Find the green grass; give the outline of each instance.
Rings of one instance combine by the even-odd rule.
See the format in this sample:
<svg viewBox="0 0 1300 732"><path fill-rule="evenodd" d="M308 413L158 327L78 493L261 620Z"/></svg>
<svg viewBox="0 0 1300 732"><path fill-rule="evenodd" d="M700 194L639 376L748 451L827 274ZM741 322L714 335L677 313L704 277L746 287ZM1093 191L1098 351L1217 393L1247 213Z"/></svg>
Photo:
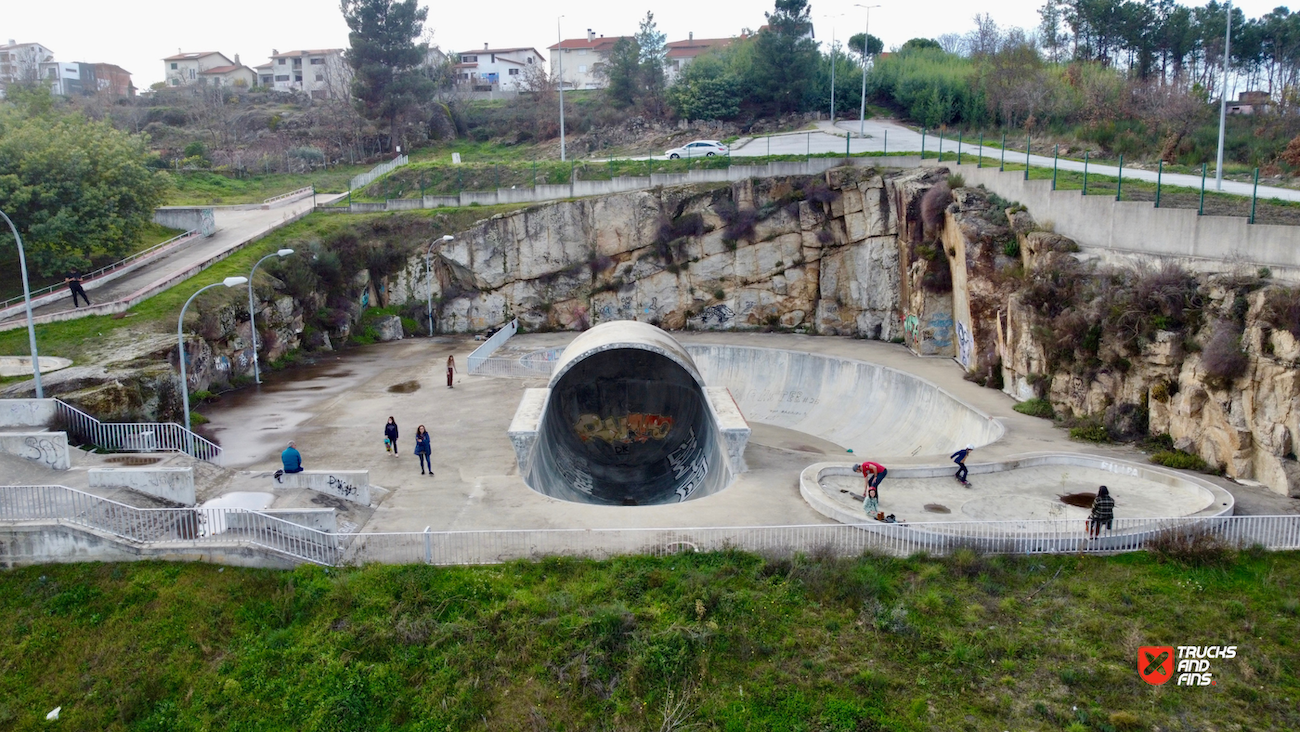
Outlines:
<svg viewBox="0 0 1300 732"><path fill-rule="evenodd" d="M0 726L17 730L46 729L45 713L61 705L60 726L72 729L118 730L266 729L343 730L699 729L704 730L1111 730L1123 726L1201 729L1297 729L1300 725L1296 640L1300 631L1300 555L1248 553L1202 566L1157 562L1145 553L1112 557L984 557L963 551L948 559L768 560L735 552L601 561L558 559L474 568L370 566L362 569L277 571L162 563L49 565L0 573ZM1139 645L1237 645L1236 659L1212 662L1213 687L1150 686L1137 677ZM682 726L664 725L664 714L683 701Z"/></svg>
<svg viewBox="0 0 1300 732"><path fill-rule="evenodd" d="M288 247L306 251L306 244L318 241L355 224L385 217L410 217L435 219L437 234L461 232L478 220L503 212L520 209L522 205L506 205L451 209L435 209L396 213L370 214L313 214L277 230L265 238L236 252L193 277L140 303L123 314L112 316L93 316L36 326L38 349L42 355L67 357L81 364L94 357L101 341L118 330L128 328L138 332L174 332L181 308L189 297L200 288L230 276L246 276L258 259L280 248ZM26 328L0 332L0 355L29 355L29 348ZM224 300L244 300L247 290L215 288L202 295L186 314L191 316L205 305L211 305Z"/></svg>
<svg viewBox="0 0 1300 732"><path fill-rule="evenodd" d="M168 200L168 205L223 205L259 203L269 198L308 186L315 186L319 193L347 191L350 178L371 169L374 165L356 166L349 165L301 174L276 173L237 178L209 172L172 172L174 188Z"/></svg>
<svg viewBox="0 0 1300 732"><path fill-rule="evenodd" d="M150 222L144 226L136 242L122 254L111 256L102 253L91 255L92 264L90 271L114 262L167 240L183 232ZM6 246L0 250L0 300L21 296L23 293L21 275L16 247ZM62 282L63 275L42 276L36 272L29 254L28 261L29 289L33 292L47 286Z"/></svg>
<svg viewBox="0 0 1300 732"><path fill-rule="evenodd" d="M1013 409L1018 412L1027 415L1051 420L1054 416L1054 410L1049 400L1045 398L1035 398L1013 404Z"/></svg>

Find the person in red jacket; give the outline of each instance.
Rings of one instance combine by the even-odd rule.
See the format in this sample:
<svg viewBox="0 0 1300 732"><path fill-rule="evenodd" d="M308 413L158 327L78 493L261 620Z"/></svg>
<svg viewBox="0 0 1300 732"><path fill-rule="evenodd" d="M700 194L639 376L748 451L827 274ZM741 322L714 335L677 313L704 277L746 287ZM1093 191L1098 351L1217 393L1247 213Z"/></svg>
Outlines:
<svg viewBox="0 0 1300 732"><path fill-rule="evenodd" d="M867 461L862 463L854 465L854 472L862 474L866 479L866 489L864 499L864 511L871 518L878 518L878 490L879 486L887 474L887 468L875 462Z"/></svg>

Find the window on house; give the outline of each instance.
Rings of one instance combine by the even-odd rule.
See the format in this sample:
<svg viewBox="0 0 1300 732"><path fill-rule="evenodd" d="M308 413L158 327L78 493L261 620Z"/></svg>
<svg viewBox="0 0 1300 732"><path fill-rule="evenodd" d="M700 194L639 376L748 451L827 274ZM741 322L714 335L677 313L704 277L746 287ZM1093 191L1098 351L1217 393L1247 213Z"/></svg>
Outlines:
<svg viewBox="0 0 1300 732"><path fill-rule="evenodd" d="M190 68L189 71L189 76L191 80L195 79L196 77L196 71L194 68Z"/></svg>
<svg viewBox="0 0 1300 732"><path fill-rule="evenodd" d="M301 74L296 74L294 77L294 81L298 83L301 83L303 78Z"/></svg>
<svg viewBox="0 0 1300 732"><path fill-rule="evenodd" d="M179 85L179 80L175 78L174 78L172 79L171 80L171 85L175 86Z"/></svg>
<svg viewBox="0 0 1300 732"><path fill-rule="evenodd" d="M578 69L580 73L586 73L587 71L587 66L585 65L579 65Z"/></svg>
<svg viewBox="0 0 1300 732"><path fill-rule="evenodd" d="M527 63L532 64L534 63L534 58L532 57L528 57L527 62Z"/></svg>
<svg viewBox="0 0 1300 732"><path fill-rule="evenodd" d="M579 49L579 55L586 55L587 53L587 49L583 48L585 49Z"/></svg>
<svg viewBox="0 0 1300 732"><path fill-rule="evenodd" d="M278 58L277 61L278 65L285 65L286 61L284 58Z"/></svg>
<svg viewBox="0 0 1300 732"><path fill-rule="evenodd" d="M324 64L324 58L310 58L310 65L320 65Z"/></svg>
<svg viewBox="0 0 1300 732"><path fill-rule="evenodd" d="M323 74L316 74L315 77L315 81L318 82L323 82L324 79Z"/></svg>
<svg viewBox="0 0 1300 732"><path fill-rule="evenodd" d="M475 54L475 56L465 55L467 56L462 56L462 63L468 63L477 62L478 58Z"/></svg>
<svg viewBox="0 0 1300 732"><path fill-rule="evenodd" d="M519 73L519 69L515 68L510 68L508 71L508 75L518 75Z"/></svg>
<svg viewBox="0 0 1300 732"><path fill-rule="evenodd" d="M174 62L169 65L172 70L176 70L178 68L178 64Z"/></svg>
<svg viewBox="0 0 1300 732"><path fill-rule="evenodd" d="M291 78L287 75L275 75L275 81L280 82L288 82Z"/></svg>

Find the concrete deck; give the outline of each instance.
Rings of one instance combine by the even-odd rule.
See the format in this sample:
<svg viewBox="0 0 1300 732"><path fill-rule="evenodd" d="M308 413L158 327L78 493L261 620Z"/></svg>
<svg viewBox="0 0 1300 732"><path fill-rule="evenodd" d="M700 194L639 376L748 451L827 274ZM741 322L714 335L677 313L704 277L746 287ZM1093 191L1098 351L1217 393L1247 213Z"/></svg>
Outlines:
<svg viewBox="0 0 1300 732"><path fill-rule="evenodd" d="M241 390L204 409L210 428L227 452L224 490L270 491L275 484L269 476L279 465L278 454L289 439L296 439L307 469L369 469L372 484L388 490L376 492L374 514L361 522L363 532L482 529L784 525L830 523L799 495L800 472L812 463L880 458L888 466L946 464L946 455L887 455L862 452L871 446L843 444L776 425L756 424L745 458L751 469L723 492L683 504L639 507L609 507L575 504L548 498L528 488L519 475L507 430L524 389L545 387L547 378L523 379L458 375L455 389L446 389L444 372L447 355L455 355L460 365L478 344L468 337L437 337L406 340L354 349L307 367L270 375L263 386ZM1146 457L1132 448L1078 443L1043 420L1015 413L1008 395L964 381L961 370L952 360L916 358L901 345L842 338L752 333L674 333L689 348L714 344L780 349L864 361L911 374L932 383L1002 426L1005 434L977 452L975 462L993 461L1031 452L1083 453L1144 464ZM1300 502L1261 489L1206 477L1236 497L1236 514L1300 514ZM434 476L422 476L412 450L415 427L423 423L432 435ZM575 334L518 335L511 342L511 352L566 346ZM397 458L384 453L382 427L391 414L401 427Z"/></svg>

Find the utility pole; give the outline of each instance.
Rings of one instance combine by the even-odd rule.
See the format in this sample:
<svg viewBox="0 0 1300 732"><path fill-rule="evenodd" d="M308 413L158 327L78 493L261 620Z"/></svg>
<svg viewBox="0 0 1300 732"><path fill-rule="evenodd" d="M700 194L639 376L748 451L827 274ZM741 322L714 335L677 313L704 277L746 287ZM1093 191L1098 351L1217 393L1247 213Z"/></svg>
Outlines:
<svg viewBox="0 0 1300 732"><path fill-rule="evenodd" d="M855 3L855 7L864 8L866 11L866 22L864 28L863 62L862 77L862 83L860 107L860 136L865 136L865 99L866 79L869 51L869 13L870 9L882 7L878 5L867 6Z"/></svg>
<svg viewBox="0 0 1300 732"><path fill-rule="evenodd" d="M1232 12L1231 0L1225 6L1226 22L1225 44L1223 58L1223 71L1218 141L1216 161L1216 190L1222 191L1225 134L1226 122L1226 102L1228 91L1228 69L1230 54L1230 47Z"/></svg>
<svg viewBox="0 0 1300 732"><path fill-rule="evenodd" d="M557 50L560 122L561 162L565 161L566 157L565 142L564 103L563 90L564 84L562 70L562 63L564 50L562 46L563 41L562 37L560 20L565 16L561 15L557 17Z"/></svg>

